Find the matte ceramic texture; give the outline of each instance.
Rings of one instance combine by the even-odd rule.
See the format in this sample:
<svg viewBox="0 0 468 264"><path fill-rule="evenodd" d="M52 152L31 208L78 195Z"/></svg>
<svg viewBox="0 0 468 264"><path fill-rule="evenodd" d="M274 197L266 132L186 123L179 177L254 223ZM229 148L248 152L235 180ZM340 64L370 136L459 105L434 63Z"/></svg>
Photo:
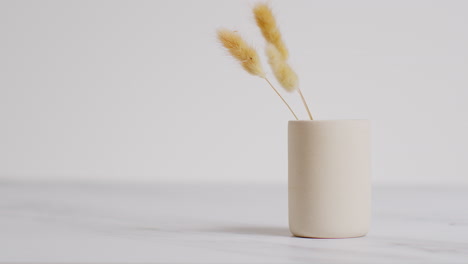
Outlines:
<svg viewBox="0 0 468 264"><path fill-rule="evenodd" d="M369 229L370 219L371 192L370 173L370 125L368 120L316 120L312 121L289 121L288 132L288 144L289 174L288 179L289 213L289 227L292 234L300 237L323 238L341 238L358 237L366 235Z"/></svg>

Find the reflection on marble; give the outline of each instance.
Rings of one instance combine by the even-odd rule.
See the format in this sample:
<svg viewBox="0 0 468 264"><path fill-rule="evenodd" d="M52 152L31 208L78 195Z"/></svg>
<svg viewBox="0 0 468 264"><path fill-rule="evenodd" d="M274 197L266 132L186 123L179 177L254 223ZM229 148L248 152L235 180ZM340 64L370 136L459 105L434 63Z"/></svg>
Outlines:
<svg viewBox="0 0 468 264"><path fill-rule="evenodd" d="M1 182L0 187L0 263L24 262L31 263L69 262L78 263L136 263L140 262L163 263L468 263L468 186L375 186L373 194L373 219L371 231L366 237L350 239L308 239L292 237L287 229L287 187L283 185L186 185L154 184L138 185L42 183L28 184Z"/></svg>

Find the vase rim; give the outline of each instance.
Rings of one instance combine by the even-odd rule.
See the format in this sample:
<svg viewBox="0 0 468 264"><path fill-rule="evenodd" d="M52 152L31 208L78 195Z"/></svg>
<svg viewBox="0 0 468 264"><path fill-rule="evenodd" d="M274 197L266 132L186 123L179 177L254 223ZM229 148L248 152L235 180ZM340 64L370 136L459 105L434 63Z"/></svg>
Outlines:
<svg viewBox="0 0 468 264"><path fill-rule="evenodd" d="M303 123L310 122L316 122L314 123L321 122L329 122L346 121L369 121L369 119L325 119L323 120L289 120L289 122L305 122Z"/></svg>

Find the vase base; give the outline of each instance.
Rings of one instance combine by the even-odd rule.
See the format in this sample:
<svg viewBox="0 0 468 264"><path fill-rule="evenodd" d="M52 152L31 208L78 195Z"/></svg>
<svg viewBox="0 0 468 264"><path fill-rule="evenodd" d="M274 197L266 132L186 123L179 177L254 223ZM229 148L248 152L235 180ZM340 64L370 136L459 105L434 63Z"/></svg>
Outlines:
<svg viewBox="0 0 468 264"><path fill-rule="evenodd" d="M366 233L364 233L352 235L345 235L341 236L337 235L314 235L296 234L298 233L291 232L291 234L295 237L303 238L316 239L338 239L357 238L364 237L368 234Z"/></svg>

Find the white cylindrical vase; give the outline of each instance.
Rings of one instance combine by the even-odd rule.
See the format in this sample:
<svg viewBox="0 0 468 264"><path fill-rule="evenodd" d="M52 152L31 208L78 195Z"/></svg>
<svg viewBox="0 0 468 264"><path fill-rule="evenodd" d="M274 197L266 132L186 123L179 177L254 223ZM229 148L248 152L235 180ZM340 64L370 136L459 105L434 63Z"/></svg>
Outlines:
<svg viewBox="0 0 468 264"><path fill-rule="evenodd" d="M311 121L289 121L288 130L288 174L289 227L292 234L300 237L323 238L343 238L358 237L366 235L369 229L371 208L370 137L370 125L368 120L315 120Z"/></svg>

